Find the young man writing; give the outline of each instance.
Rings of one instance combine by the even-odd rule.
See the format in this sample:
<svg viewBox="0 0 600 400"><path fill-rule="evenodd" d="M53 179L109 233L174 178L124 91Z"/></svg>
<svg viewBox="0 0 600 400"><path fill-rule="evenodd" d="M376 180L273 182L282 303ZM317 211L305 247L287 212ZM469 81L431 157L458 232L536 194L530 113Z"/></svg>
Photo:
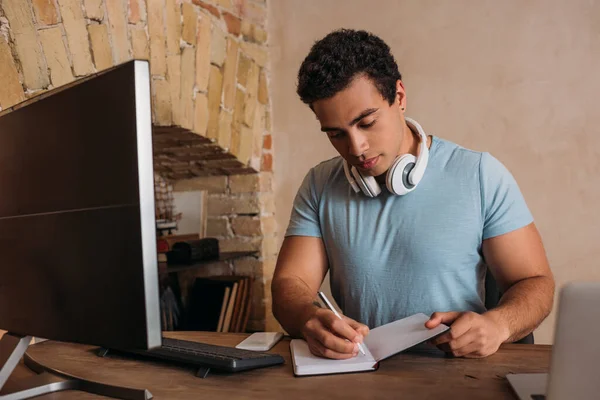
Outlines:
<svg viewBox="0 0 600 400"><path fill-rule="evenodd" d="M471 151L441 138L425 134L420 125L405 115L408 101L397 65L387 45L379 38L364 31L340 30L330 34L315 44L301 66L298 78L298 95L313 111L340 156L321 163L310 170L298 191L272 283L273 313L289 334L306 339L313 354L340 359L353 357L369 329L420 312L432 316L425 326L432 328L442 323L452 326L450 331L434 340L434 344L456 356L483 357L493 354L502 343L516 341L533 331L550 312L553 300L554 283L540 236L517 184L507 169L490 154ZM329 269L333 296L346 316L340 320L331 311L314 306L315 295ZM486 310L484 304L484 278L489 267L504 294L497 308Z"/></svg>

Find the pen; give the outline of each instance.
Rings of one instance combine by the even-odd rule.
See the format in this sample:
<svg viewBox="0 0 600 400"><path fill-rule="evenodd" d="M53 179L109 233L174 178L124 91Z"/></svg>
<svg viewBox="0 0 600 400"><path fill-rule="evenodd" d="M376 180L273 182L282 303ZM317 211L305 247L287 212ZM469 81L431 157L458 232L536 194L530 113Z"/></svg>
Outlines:
<svg viewBox="0 0 600 400"><path fill-rule="evenodd" d="M319 291L318 294L321 300L325 303L326 307L330 310L340 319L343 319L330 302L326 296L323 292ZM364 355L366 354L363 348L361 343L357 343L358 347L361 353Z"/></svg>

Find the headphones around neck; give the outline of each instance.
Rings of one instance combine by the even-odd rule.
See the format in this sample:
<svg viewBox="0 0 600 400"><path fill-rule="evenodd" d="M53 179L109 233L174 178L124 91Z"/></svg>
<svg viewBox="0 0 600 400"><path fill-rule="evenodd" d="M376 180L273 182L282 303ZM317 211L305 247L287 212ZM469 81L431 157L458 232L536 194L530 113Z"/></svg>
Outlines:
<svg viewBox="0 0 600 400"><path fill-rule="evenodd" d="M419 124L415 121L405 116L405 121L412 131L416 130L420 137L420 149L417 157L411 154L405 154L397 157L387 172L386 177L386 187L392 193L398 195L404 195L414 190L423 177L428 162L429 154L429 150L427 146L427 136ZM366 196L375 197L381 193L381 187L372 175L364 175L353 165L350 169L345 159L342 164L346 177L352 188L356 192L362 191Z"/></svg>

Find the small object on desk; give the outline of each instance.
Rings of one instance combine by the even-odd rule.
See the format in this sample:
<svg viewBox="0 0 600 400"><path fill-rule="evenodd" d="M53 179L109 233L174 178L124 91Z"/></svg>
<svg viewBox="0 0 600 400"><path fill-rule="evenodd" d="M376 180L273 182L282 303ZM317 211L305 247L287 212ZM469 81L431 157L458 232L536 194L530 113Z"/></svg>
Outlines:
<svg viewBox="0 0 600 400"><path fill-rule="evenodd" d="M235 347L239 349L243 349L255 351L267 351L271 349L283 336L283 332L257 332L252 334L237 345Z"/></svg>
<svg viewBox="0 0 600 400"><path fill-rule="evenodd" d="M190 240L175 243L167 254L167 262L169 265L184 264L191 264L195 262L211 260L217 260L219 257L219 246L218 239L214 238L202 238L204 239Z"/></svg>
<svg viewBox="0 0 600 400"><path fill-rule="evenodd" d="M348 372L373 371L377 369L379 362L385 359L433 338L448 330L448 326L442 324L430 330L423 325L430 318L424 314L420 313L378 327L371 330L364 342L366 355L343 360L330 359L317 356L311 353L307 343L302 339L293 339L290 343L294 372L295 376L308 375L333 374Z"/></svg>
<svg viewBox="0 0 600 400"><path fill-rule="evenodd" d="M331 311L340 319L343 319L340 315L335 309L328 299L324 293L324 292L319 291L318 294L320 298L325 304L327 308ZM360 343L358 343L358 348L362 354L362 355L366 355L363 345Z"/></svg>

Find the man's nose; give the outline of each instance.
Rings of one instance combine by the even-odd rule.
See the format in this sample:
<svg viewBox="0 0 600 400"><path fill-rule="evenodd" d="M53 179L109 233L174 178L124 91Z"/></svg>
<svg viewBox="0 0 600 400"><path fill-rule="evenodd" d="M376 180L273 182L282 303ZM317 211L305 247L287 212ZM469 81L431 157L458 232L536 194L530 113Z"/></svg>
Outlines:
<svg viewBox="0 0 600 400"><path fill-rule="evenodd" d="M351 132L348 134L349 139L348 147L349 154L355 157L359 157L360 156L369 149L368 141L365 134L359 131Z"/></svg>

